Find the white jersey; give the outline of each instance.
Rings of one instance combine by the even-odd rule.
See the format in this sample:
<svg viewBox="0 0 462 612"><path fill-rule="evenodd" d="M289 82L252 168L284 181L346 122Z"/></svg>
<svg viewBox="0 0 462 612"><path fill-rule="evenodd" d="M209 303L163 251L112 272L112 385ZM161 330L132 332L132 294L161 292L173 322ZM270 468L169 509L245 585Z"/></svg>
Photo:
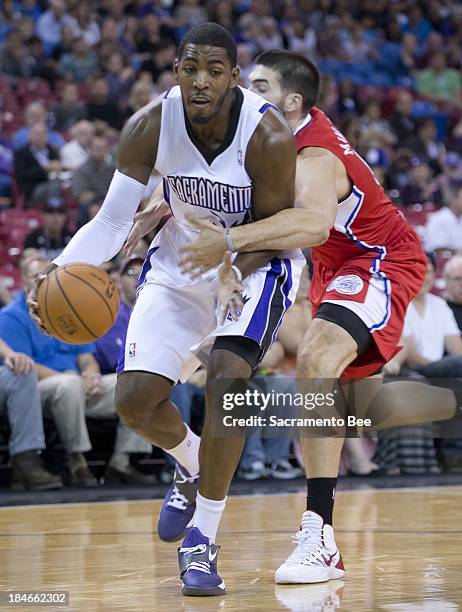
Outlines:
<svg viewBox="0 0 462 612"><path fill-rule="evenodd" d="M162 103L162 114L160 136L155 167L164 178L164 184L166 199L177 222L188 227L186 215L192 213L199 218L210 220L225 227L242 224L248 220L252 202L252 180L246 172L245 163L248 144L269 105L259 96L247 90L236 88L236 101L232 110L228 131L222 146L206 159L195 143L193 134L183 106L180 87L176 85L165 96Z"/></svg>
<svg viewBox="0 0 462 612"><path fill-rule="evenodd" d="M180 87L176 85L166 93L162 102L161 128L155 168L163 176L164 196L172 212L172 217L157 235L151 246L143 280L176 286L185 286L191 284L189 276L182 273L177 264L180 249L196 238L198 231L188 223L187 215L210 221L223 227L230 227L243 224L252 219L252 180L246 171L245 164L248 145L258 125L268 108L276 108L253 92L237 87L228 130L221 147L206 157L198 148L183 106ZM217 272L212 270L204 278L213 277Z"/></svg>
<svg viewBox="0 0 462 612"><path fill-rule="evenodd" d="M243 306L236 321L228 314L224 323L219 323L216 311L218 277L215 268L193 282L178 266L181 248L196 238L199 232L188 222L187 215L209 220L224 228L242 224L251 219L252 193L252 178L246 173L245 162L248 144L264 114L271 105L255 94L238 88L227 134L223 145L206 159L196 145L184 111L179 87L174 87L163 98L160 138L155 168L163 175L165 197L173 215L155 238L150 248L140 276L138 297L131 315L124 349L117 372L139 370L159 374L174 382L185 381L198 364L198 356L206 365L216 338L220 336L246 337L259 344L261 358L274 340L286 311L294 302L305 261L301 251L280 253L264 266L243 279Z"/></svg>

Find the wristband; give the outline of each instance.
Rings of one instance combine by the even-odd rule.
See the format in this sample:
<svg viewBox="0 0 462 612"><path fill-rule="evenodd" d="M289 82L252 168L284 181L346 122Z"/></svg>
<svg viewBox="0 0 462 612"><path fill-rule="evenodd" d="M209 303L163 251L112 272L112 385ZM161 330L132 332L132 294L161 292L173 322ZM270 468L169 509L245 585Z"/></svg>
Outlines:
<svg viewBox="0 0 462 612"><path fill-rule="evenodd" d="M236 265L232 265L231 267L235 273L237 277L238 282L241 283L243 278L242 272L241 271Z"/></svg>
<svg viewBox="0 0 462 612"><path fill-rule="evenodd" d="M236 250L233 244L231 236L231 230L230 228L226 228L225 231L225 235L226 241L228 248L231 252L236 252Z"/></svg>

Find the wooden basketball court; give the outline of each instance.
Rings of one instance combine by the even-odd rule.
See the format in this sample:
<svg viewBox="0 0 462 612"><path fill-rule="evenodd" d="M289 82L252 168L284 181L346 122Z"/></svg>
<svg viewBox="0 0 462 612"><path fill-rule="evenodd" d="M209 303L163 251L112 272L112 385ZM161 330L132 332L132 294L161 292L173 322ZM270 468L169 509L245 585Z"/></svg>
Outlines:
<svg viewBox="0 0 462 612"><path fill-rule="evenodd" d="M181 595L176 559L176 545L162 544L152 530L161 504L160 500L150 501L15 507L0 509L0 591L70 591L70 607L65 609L89 612L107 610L154 611L248 611L290 610L298 612L343 609L357 612L366 610L455 611L462 603L462 487L432 487L423 489L366 490L339 492L336 504L336 538L347 569L345 580L310 586L278 586L274 584L274 570L292 549L291 539L304 506L304 494L230 497L219 535L221 574L226 582L228 594L222 597L206 598L188 598Z"/></svg>

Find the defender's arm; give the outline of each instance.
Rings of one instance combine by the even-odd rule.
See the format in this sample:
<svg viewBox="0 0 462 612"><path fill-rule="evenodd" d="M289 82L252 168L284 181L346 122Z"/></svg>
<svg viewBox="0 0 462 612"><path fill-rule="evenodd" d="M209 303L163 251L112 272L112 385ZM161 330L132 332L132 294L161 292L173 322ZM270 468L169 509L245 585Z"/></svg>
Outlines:
<svg viewBox="0 0 462 612"><path fill-rule="evenodd" d="M281 250L321 245L327 240L331 228L333 227L338 203L336 189L336 157L326 149L311 147L303 150L298 156L296 178L296 208L283 210L269 218L249 225L232 228L231 233L231 239L235 249L242 252L264 249L276 249Z"/></svg>

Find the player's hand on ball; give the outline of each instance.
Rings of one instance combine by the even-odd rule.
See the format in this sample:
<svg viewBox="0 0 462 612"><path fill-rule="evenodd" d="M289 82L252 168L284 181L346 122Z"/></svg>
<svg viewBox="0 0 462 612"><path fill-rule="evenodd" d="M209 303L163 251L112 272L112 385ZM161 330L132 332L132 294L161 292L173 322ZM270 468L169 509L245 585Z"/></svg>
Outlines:
<svg viewBox="0 0 462 612"><path fill-rule="evenodd" d="M6 355L4 361L6 366L10 369L16 374L24 374L29 372L34 366L34 362L28 355L12 351Z"/></svg>
<svg viewBox="0 0 462 612"><path fill-rule="evenodd" d="M234 321L238 320L239 314L244 304L242 297L243 288L237 277L236 272L232 269L231 255L231 251L226 251L223 260L223 264L219 271L219 284L217 294L217 303L220 313L219 322L220 326L224 323L229 312Z"/></svg>
<svg viewBox="0 0 462 612"><path fill-rule="evenodd" d="M48 274L58 267L54 264L50 264L50 266L41 274L36 277L35 282L31 290L28 291L26 302L29 308L29 316L44 335L50 335L45 326L39 314L39 305L37 300L38 290L42 282L47 278Z"/></svg>
<svg viewBox="0 0 462 612"><path fill-rule="evenodd" d="M216 225L209 221L198 219L192 216L187 216L188 222L200 232L198 238L183 248L180 252L182 256L179 263L183 272L189 273L192 279L196 279L207 271L217 266L222 262L224 254L228 249L225 236L224 229Z"/></svg>

